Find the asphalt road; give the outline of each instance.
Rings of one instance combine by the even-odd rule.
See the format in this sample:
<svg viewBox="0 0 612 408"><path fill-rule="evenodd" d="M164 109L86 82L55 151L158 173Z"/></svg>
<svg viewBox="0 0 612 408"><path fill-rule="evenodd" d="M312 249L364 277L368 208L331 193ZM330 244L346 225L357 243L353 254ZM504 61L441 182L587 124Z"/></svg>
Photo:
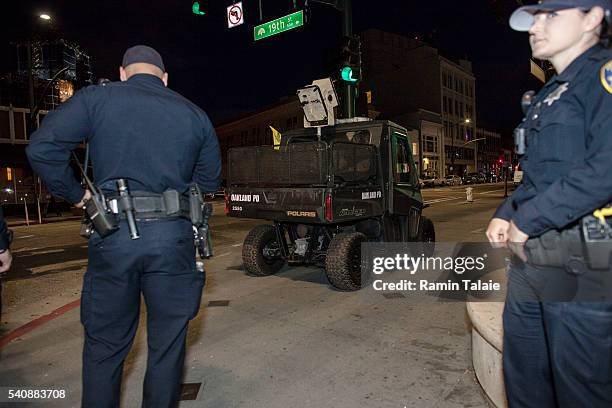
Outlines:
<svg viewBox="0 0 612 408"><path fill-rule="evenodd" d="M201 382L203 389L195 406L226 407L357 407L433 406L442 407L488 406L471 371L469 327L463 303L445 303L431 299L365 299L357 293L348 294L335 291L328 285L323 271L317 268L285 267L277 275L264 278L249 277L244 272L241 259L242 242L247 232L262 221L226 218L224 214L224 202L216 202L211 224L216 256L205 264L208 272L205 300L200 315L192 324L186 382ZM78 236L79 222L66 222L15 228L14 267L4 281L2 331L6 333L79 298L87 257L86 241ZM466 203L465 186L424 189L422 194L429 205L424 214L434 221L438 242L464 242L485 241L484 231L490 217L503 198L504 185L474 185L474 203ZM137 406L146 352L146 342L141 331L126 366L130 373L126 380L126 406ZM79 348L82 340L77 312L64 316L71 329L55 336L65 340L67 349ZM79 360L61 362L73 377L78 390ZM24 385L45 381L37 373L21 374ZM54 368L58 351L36 357ZM13 364L9 353L5 366L9 376ZM214 301L220 301L228 307L214 307Z"/></svg>

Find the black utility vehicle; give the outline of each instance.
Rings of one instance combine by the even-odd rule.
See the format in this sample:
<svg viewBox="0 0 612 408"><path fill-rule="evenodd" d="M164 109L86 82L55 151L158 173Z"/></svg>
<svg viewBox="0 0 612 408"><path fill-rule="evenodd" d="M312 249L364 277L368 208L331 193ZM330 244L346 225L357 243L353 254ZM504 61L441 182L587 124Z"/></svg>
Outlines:
<svg viewBox="0 0 612 408"><path fill-rule="evenodd" d="M244 242L242 257L248 274L259 276L274 274L286 263L309 264L324 267L329 281L335 288L342 290L358 290L361 286L361 243L366 242L422 242L416 246L426 255L432 254L435 240L434 226L430 220L421 215L425 207L406 129L387 121L354 120L350 122L319 129L307 128L284 133L282 144L276 148L268 146L233 148L228 153L227 211L229 216L273 221L251 229Z"/></svg>

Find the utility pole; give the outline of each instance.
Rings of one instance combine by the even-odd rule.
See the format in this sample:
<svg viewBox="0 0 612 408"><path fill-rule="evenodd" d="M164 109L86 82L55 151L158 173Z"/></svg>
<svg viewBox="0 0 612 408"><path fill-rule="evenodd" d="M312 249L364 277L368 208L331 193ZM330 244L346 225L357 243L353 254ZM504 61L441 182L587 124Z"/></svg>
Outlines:
<svg viewBox="0 0 612 408"><path fill-rule="evenodd" d="M352 15L352 0L343 0L342 15L342 35L349 38L353 38ZM353 84L346 82L345 87L344 110L346 119L355 117L355 89Z"/></svg>

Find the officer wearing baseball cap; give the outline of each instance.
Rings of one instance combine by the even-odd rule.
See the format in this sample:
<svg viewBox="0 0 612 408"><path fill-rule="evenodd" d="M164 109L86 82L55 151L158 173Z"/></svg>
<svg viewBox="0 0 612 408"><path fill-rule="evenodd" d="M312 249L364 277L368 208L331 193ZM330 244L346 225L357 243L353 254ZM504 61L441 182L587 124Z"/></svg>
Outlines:
<svg viewBox="0 0 612 408"><path fill-rule="evenodd" d="M119 71L121 81L83 88L44 119L41 128L32 135L27 154L33 168L45 182L52 193L80 207L95 208L97 192L83 189L69 165L71 152L85 140L90 146L95 188L104 194L111 215L103 211L97 217L108 217L107 230L96 229L89 241L89 263L84 279L81 301L81 319L84 331L82 407L119 407L123 364L131 348L140 318L141 295L146 303L148 355L143 394L142 407L176 407L179 401L188 323L199 311L205 275L196 266L192 222L185 216L191 206L183 200L187 191L215 192L218 188L221 162L218 141L211 121L201 109L177 93L168 89L168 76L161 55L151 47L139 45L125 51Z"/></svg>
<svg viewBox="0 0 612 408"><path fill-rule="evenodd" d="M534 24L535 18L535 14L539 12L553 12L561 10L576 8L584 11L588 11L595 7L601 7L604 11L604 16L609 25L610 22L610 0L541 0L538 4L525 6L521 7L514 12L510 19L510 25L513 30L524 32L528 32Z"/></svg>
<svg viewBox="0 0 612 408"><path fill-rule="evenodd" d="M612 304L609 296L603 301L577 301L575 295L585 288L576 286L562 293L570 297L546 297L547 290L560 282L584 283L579 274L590 273L589 277L608 279L612 274L609 251L599 257L608 268L592 275L593 259L585 254L589 247L586 242L602 231L611 231L612 175L612 52L610 48L610 0L544 0L538 4L521 7L511 15L510 24L514 30L528 32L533 58L550 61L556 73L535 96L525 110L526 116L514 135L524 175L521 185L497 210L487 229L487 237L493 243L509 246L514 254L508 273L508 293L503 317L504 327L503 366L509 407L612 407ZM574 238L578 249L570 255L553 249L562 247ZM535 256L547 250L559 256L553 260ZM612 235L605 233L596 238L610 244ZM596 225L593 230L581 228L586 225Z"/></svg>

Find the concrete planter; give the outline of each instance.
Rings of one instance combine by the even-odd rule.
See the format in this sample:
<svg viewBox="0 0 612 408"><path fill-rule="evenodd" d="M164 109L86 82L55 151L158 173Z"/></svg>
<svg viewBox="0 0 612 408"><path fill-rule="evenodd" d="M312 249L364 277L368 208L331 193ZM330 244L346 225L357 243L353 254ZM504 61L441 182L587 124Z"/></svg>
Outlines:
<svg viewBox="0 0 612 408"><path fill-rule="evenodd" d="M476 376L482 388L494 406L499 407L507 407L502 368L502 340L503 336L502 319L503 303L499 302L494 303L468 302L467 306L468 314L472 323L472 361Z"/></svg>
<svg viewBox="0 0 612 408"><path fill-rule="evenodd" d="M502 315L505 303L501 302L466 302L467 312L472 324L472 361L476 376L481 386L492 404L499 408L507 407L502 364L503 332ZM502 282L505 288L505 270L492 272L498 282Z"/></svg>

